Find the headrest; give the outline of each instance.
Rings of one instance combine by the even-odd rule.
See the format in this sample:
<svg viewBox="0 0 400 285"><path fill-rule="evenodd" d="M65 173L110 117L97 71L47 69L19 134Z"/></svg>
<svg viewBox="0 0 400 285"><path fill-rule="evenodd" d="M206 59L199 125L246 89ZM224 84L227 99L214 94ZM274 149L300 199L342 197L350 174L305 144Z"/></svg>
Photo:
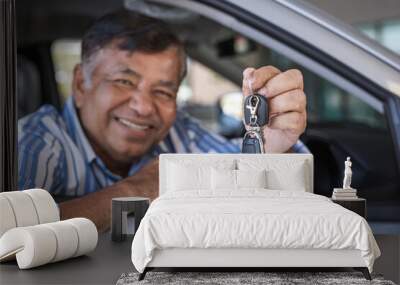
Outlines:
<svg viewBox="0 0 400 285"><path fill-rule="evenodd" d="M17 82L18 118L21 118L35 111L40 107L43 94L41 84L40 72L37 65L32 61L23 55L18 53L17 68Z"/></svg>

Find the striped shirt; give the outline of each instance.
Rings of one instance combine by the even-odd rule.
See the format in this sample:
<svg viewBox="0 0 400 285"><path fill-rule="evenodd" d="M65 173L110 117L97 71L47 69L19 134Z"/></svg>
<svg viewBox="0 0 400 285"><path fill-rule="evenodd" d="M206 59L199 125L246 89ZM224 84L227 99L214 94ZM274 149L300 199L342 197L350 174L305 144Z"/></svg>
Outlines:
<svg viewBox="0 0 400 285"><path fill-rule="evenodd" d="M18 125L19 181L18 179L19 189L42 188L56 195L81 196L109 186L122 179L122 177L111 172L93 150L81 126L73 100L72 95L66 103L61 114L51 105L44 105L37 111L19 120ZM178 111L176 121L163 141L151 149L137 162L131 165L128 176L134 175L147 163L162 153L239 153L241 140L230 141L218 135L211 133L200 126L199 122L182 112ZM307 148L299 140L294 147L294 152L308 152Z"/></svg>

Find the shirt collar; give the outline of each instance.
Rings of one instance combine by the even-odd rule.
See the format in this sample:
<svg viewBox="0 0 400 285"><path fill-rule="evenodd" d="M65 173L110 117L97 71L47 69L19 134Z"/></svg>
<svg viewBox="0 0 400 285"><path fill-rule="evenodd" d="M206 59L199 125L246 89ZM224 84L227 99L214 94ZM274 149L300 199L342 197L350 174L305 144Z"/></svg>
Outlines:
<svg viewBox="0 0 400 285"><path fill-rule="evenodd" d="M70 96L67 100L65 104L63 112L63 116L67 126L69 133L79 149L84 155L86 159L89 163L93 162L97 157L84 132L80 123L80 120L77 113L73 96Z"/></svg>

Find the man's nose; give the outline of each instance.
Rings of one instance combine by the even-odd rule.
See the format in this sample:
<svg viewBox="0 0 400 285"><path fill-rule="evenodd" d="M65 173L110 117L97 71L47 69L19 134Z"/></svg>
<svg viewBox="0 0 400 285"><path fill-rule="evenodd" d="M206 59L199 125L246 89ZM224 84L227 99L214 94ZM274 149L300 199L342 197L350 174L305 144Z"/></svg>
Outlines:
<svg viewBox="0 0 400 285"><path fill-rule="evenodd" d="M143 117L152 115L153 114L155 109L153 100L151 94L147 93L139 92L134 92L131 96L129 103L129 107L136 112L139 116L143 116Z"/></svg>

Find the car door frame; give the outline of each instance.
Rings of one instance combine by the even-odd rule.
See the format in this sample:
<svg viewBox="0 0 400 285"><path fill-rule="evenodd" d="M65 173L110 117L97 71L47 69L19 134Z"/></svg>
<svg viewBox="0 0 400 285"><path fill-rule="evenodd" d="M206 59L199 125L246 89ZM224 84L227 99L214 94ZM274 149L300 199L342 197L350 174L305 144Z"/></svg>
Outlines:
<svg viewBox="0 0 400 285"><path fill-rule="evenodd" d="M248 37L261 42L265 39L274 44L267 45L272 49L283 54L303 66L305 61L311 65L310 70L320 75L329 81L335 80L335 85L353 94L367 94L368 98L362 95L357 96L362 100L376 109L385 114L396 157L397 171L400 176L400 111L400 97L363 75L344 63L294 34L236 5L234 0L222 0L218 1L210 0L150 0L149 2L159 3L185 9L212 19L241 33L245 32ZM270 4L280 4L281 1L268 0ZM347 40L342 37L338 35L338 39L343 40ZM373 60L380 60L374 57ZM278 46L282 50L277 50ZM288 6L284 9L290 9ZM254 38L259 35L258 39Z"/></svg>
<svg viewBox="0 0 400 285"><path fill-rule="evenodd" d="M17 190L18 170L17 141L17 124L16 69L17 60L16 53L17 49L16 44L16 26L15 0L4 0L0 2L0 93L0 123L1 127L0 154L0 192L5 191L12 191Z"/></svg>

